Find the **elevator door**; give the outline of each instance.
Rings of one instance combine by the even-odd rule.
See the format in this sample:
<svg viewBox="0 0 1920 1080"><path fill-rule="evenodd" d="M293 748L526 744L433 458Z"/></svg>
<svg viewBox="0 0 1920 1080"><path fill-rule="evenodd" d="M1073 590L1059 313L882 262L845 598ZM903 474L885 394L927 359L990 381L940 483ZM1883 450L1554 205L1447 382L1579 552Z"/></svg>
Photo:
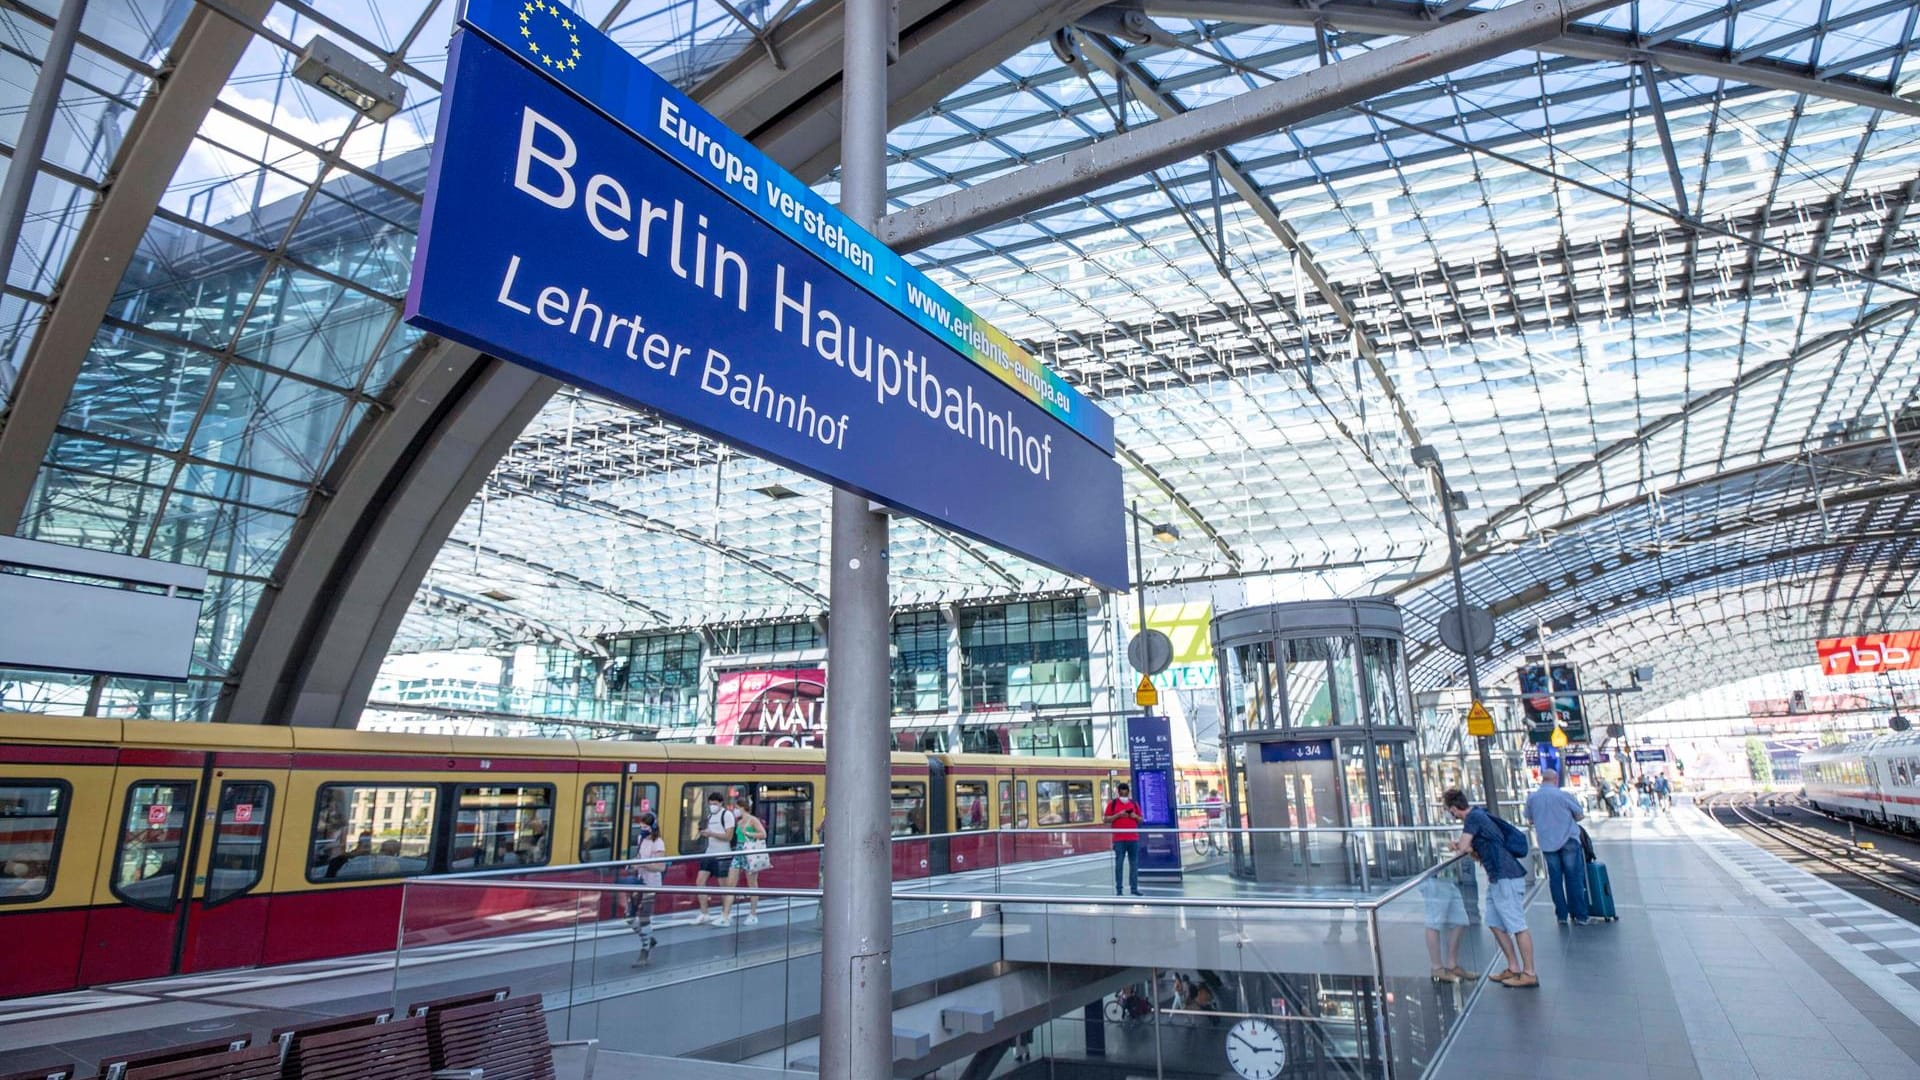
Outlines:
<svg viewBox="0 0 1920 1080"><path fill-rule="evenodd" d="M1249 825L1257 830L1253 837L1254 875L1260 880L1344 885L1347 875L1343 850L1343 834L1335 830L1345 823L1333 740L1310 741L1261 744L1258 754L1248 755Z"/></svg>

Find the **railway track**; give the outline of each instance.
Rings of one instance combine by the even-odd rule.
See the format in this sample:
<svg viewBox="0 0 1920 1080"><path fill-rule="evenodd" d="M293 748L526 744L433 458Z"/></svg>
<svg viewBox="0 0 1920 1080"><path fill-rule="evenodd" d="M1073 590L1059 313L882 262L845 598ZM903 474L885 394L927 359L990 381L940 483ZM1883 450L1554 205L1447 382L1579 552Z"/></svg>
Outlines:
<svg viewBox="0 0 1920 1080"><path fill-rule="evenodd" d="M1777 846L1798 854L1801 861L1813 861L1842 877L1901 900L1900 913L1910 918L1920 909L1920 864L1901 856L1892 856L1868 849L1824 831L1784 820L1777 813L1779 796L1713 795L1702 801L1705 808L1725 823L1729 818L1766 842L1760 846Z"/></svg>

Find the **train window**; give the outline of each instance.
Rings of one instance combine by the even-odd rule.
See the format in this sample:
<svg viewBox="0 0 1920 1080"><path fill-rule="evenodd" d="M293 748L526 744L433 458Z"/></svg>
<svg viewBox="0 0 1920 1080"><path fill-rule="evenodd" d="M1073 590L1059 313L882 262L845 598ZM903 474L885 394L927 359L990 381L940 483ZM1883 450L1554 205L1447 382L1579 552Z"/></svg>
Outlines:
<svg viewBox="0 0 1920 1080"><path fill-rule="evenodd" d="M719 794L730 812L735 798L746 791L742 784L690 784L683 785L681 819L682 823L679 854L685 855L705 853L708 849L704 832L708 815L707 800L709 794Z"/></svg>
<svg viewBox="0 0 1920 1080"><path fill-rule="evenodd" d="M1013 827L1015 819L1015 810L1012 781L1002 779L998 784L998 793L1001 828Z"/></svg>
<svg viewBox="0 0 1920 1080"><path fill-rule="evenodd" d="M211 846L205 902L210 905L241 896L256 887L263 875L273 794L272 784L256 781L224 782L220 789L218 814Z"/></svg>
<svg viewBox="0 0 1920 1080"><path fill-rule="evenodd" d="M583 790L579 860L585 864L613 860L616 841L614 833L617 811L618 783L593 783L585 786Z"/></svg>
<svg viewBox="0 0 1920 1080"><path fill-rule="evenodd" d="M767 831L767 843L770 848L811 844L814 801L814 789L811 783L798 784L756 785L754 805L756 815L760 817Z"/></svg>
<svg viewBox="0 0 1920 1080"><path fill-rule="evenodd" d="M1067 823L1066 785L1063 781L1049 780L1039 780L1036 785L1037 819L1038 824L1043 827Z"/></svg>
<svg viewBox="0 0 1920 1080"><path fill-rule="evenodd" d="M954 783L954 831L980 830L989 828L989 790L986 782L967 781Z"/></svg>
<svg viewBox="0 0 1920 1080"><path fill-rule="evenodd" d="M926 835L927 830L926 801L926 787L924 783L896 782L891 785L891 805L890 832L893 837Z"/></svg>
<svg viewBox="0 0 1920 1080"><path fill-rule="evenodd" d="M1067 800L1067 821L1071 824L1091 824L1097 821L1094 802L1092 782L1086 781L1067 781L1065 785Z"/></svg>
<svg viewBox="0 0 1920 1080"><path fill-rule="evenodd" d="M71 792L66 782L54 780L23 781L10 779L0 786L0 904L32 902L50 895Z"/></svg>
<svg viewBox="0 0 1920 1080"><path fill-rule="evenodd" d="M160 911L171 911L177 896L180 864L190 815L194 784L188 781L142 781L129 787L111 886L111 893L131 906Z"/></svg>
<svg viewBox="0 0 1920 1080"><path fill-rule="evenodd" d="M432 786L339 783L322 785L318 794L306 874L309 881L341 881L413 876L430 871L438 790Z"/></svg>
<svg viewBox="0 0 1920 1080"><path fill-rule="evenodd" d="M628 810L629 818L629 848L628 857L634 857L637 853L639 837L639 817L645 813L654 813L656 827L664 830L663 811L659 801L659 784L636 782L630 785ZM661 836L664 842L664 831Z"/></svg>
<svg viewBox="0 0 1920 1080"><path fill-rule="evenodd" d="M544 866L550 861L552 812L554 793L553 785L528 785L520 786L462 786L458 792L449 868L454 871L475 870L511 866Z"/></svg>

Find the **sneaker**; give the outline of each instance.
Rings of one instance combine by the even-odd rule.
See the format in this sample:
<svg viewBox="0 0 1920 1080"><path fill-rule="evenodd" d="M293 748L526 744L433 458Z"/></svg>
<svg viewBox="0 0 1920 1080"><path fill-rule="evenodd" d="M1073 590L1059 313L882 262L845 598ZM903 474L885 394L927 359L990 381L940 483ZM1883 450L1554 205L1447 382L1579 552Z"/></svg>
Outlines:
<svg viewBox="0 0 1920 1080"><path fill-rule="evenodd" d="M1456 983L1460 981L1458 976L1454 975L1451 969L1442 967L1434 967L1431 973L1432 981L1436 983Z"/></svg>
<svg viewBox="0 0 1920 1080"><path fill-rule="evenodd" d="M752 926L759 924L759 920L756 915L750 914L742 920L743 925Z"/></svg>
<svg viewBox="0 0 1920 1080"><path fill-rule="evenodd" d="M712 920L711 925L717 928L724 928L731 926L731 919L727 916L723 915Z"/></svg>
<svg viewBox="0 0 1920 1080"><path fill-rule="evenodd" d="M1508 988L1537 988L1540 984L1537 976L1523 973L1503 982Z"/></svg>
<svg viewBox="0 0 1920 1080"><path fill-rule="evenodd" d="M1590 917L1580 917L1573 920L1573 925L1586 926L1593 924L1596 920Z"/></svg>
<svg viewBox="0 0 1920 1080"><path fill-rule="evenodd" d="M704 911L698 914L692 921L692 925L696 926L707 925L710 921L710 916Z"/></svg>

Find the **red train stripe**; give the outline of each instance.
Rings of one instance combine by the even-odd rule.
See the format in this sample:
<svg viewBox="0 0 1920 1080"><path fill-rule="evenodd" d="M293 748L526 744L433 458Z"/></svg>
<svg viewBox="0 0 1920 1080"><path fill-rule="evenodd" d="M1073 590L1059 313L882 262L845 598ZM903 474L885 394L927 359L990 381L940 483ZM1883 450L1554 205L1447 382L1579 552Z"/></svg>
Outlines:
<svg viewBox="0 0 1920 1080"><path fill-rule="evenodd" d="M43 763L62 764L113 765L119 752L111 747L75 746L42 746L13 744L0 749L0 763L13 764L39 764Z"/></svg>

